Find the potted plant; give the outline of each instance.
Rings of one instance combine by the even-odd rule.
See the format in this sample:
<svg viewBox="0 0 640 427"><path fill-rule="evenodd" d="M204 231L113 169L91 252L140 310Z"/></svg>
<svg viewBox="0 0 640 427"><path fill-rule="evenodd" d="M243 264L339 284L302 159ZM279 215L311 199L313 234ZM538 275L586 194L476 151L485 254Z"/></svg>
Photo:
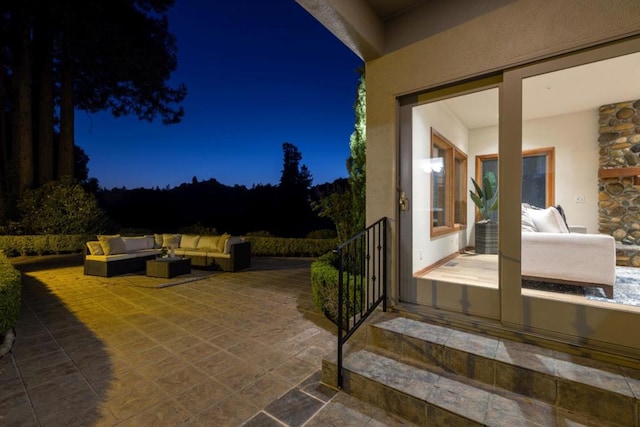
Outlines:
<svg viewBox="0 0 640 427"><path fill-rule="evenodd" d="M498 209L498 191L496 175L492 172L488 172L483 176L482 187L472 178L471 178L475 191L470 190L470 196L480 213L481 219L476 222L475 233L475 245L476 253L489 254L498 254L498 223L491 220L491 213Z"/></svg>

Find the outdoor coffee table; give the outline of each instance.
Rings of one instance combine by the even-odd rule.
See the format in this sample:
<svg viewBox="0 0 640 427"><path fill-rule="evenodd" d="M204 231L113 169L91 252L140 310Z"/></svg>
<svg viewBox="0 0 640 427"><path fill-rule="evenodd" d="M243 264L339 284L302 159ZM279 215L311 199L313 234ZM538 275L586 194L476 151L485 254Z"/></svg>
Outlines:
<svg viewBox="0 0 640 427"><path fill-rule="evenodd" d="M146 276L164 278L172 278L179 275L191 273L191 258L169 257L167 258L158 258L146 261Z"/></svg>

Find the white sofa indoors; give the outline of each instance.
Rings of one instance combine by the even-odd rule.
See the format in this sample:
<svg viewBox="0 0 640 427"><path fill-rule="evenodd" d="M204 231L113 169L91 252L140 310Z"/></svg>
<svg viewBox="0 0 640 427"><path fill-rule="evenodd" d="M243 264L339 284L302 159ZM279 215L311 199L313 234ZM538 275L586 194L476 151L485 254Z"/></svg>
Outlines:
<svg viewBox="0 0 640 427"><path fill-rule="evenodd" d="M235 271L250 267L250 243L245 241L241 238L224 234L220 236L205 236L181 234L156 234L133 237L123 237L119 235L106 236L102 235L98 236L98 241L87 242L87 252L84 263L84 274L108 277L145 270L147 259L153 259L161 254L161 248L173 249L176 256L187 257L191 258L191 266L231 271Z"/></svg>
<svg viewBox="0 0 640 427"><path fill-rule="evenodd" d="M581 286L603 287L607 298L613 298L613 288L616 276L615 270L616 260L615 239L611 236L599 234L586 234L586 227L569 227L560 211L554 207L541 209L522 204L522 248L521 255L522 275L524 279Z"/></svg>

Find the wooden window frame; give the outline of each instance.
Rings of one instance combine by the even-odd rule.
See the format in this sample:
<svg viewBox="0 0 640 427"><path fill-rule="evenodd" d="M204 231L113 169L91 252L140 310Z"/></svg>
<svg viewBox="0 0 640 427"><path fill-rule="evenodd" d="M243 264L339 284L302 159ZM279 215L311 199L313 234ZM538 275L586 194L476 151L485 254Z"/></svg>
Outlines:
<svg viewBox="0 0 640 427"><path fill-rule="evenodd" d="M545 199L546 207L555 205L555 147L546 147L544 148L540 148L527 150L523 150L522 157L530 157L544 155L546 160L546 178ZM482 168L483 161L488 160L498 160L498 153L493 154L481 155L476 156L476 180L479 184L482 180L483 173ZM476 213L476 218L477 220L481 219L479 213Z"/></svg>
<svg viewBox="0 0 640 427"><path fill-rule="evenodd" d="M464 222L458 223L455 222L456 202L456 175L455 171L456 165L456 161L460 159L462 172L461 181L461 202L465 207L464 211L466 212L467 176L467 155L454 144L431 127L430 155L433 156L434 147L438 147L445 150L444 168L449 173L445 173L445 225L434 227L434 216L433 193L430 198L430 231L431 239L459 231L466 228L466 214L462 218ZM430 190L433 192L433 185Z"/></svg>

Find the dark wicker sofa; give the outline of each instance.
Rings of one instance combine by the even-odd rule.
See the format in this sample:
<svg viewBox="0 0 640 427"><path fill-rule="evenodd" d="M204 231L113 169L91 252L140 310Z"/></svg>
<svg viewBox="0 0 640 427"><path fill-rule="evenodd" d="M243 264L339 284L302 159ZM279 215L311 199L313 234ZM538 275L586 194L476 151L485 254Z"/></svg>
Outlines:
<svg viewBox="0 0 640 427"><path fill-rule="evenodd" d="M237 237L225 236L198 236L192 235L167 234L154 236L122 237L126 247L113 253L101 251L104 238L99 242L93 241L87 243L87 251L84 262L84 274L98 276L107 277L144 271L146 267L146 261L160 255L161 251L160 247L172 248L175 256L191 258L191 267L219 270L233 272L251 267L251 244ZM113 240L119 240L114 236L109 236ZM147 243L142 243L145 238Z"/></svg>

